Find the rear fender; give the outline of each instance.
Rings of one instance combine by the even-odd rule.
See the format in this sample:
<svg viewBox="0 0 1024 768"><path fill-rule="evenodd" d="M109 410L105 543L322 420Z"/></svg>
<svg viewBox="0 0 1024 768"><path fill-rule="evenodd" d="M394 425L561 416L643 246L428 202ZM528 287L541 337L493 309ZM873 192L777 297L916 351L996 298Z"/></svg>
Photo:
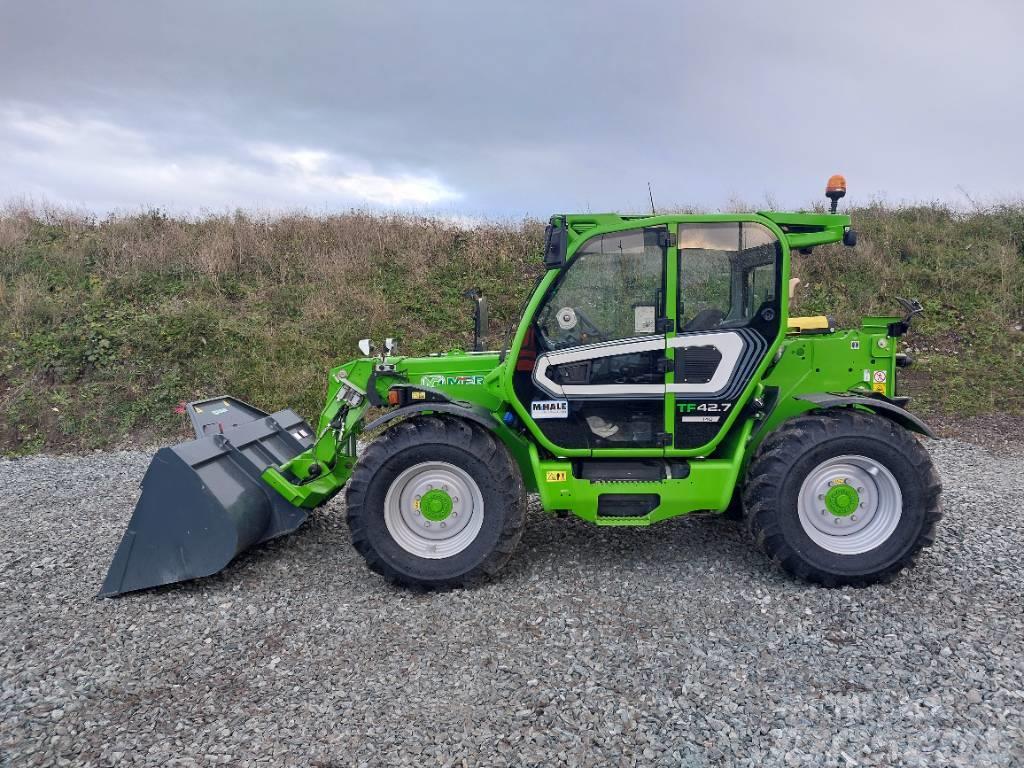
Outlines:
<svg viewBox="0 0 1024 768"><path fill-rule="evenodd" d="M856 407L868 409L891 420L910 431L919 433L930 438L936 438L935 434L925 422L896 403L880 396L865 396L849 394L817 393L796 395L795 399L812 403L819 408Z"/></svg>

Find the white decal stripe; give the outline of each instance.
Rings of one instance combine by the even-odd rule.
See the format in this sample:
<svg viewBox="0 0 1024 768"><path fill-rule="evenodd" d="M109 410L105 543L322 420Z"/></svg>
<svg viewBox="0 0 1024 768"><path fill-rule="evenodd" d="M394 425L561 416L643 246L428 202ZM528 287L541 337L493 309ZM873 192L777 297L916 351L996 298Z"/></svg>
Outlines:
<svg viewBox="0 0 1024 768"><path fill-rule="evenodd" d="M665 348L665 340L663 336L653 338L624 340L618 342L576 347L563 351L548 352L541 358L547 358L551 365L556 365L583 360L648 351Z"/></svg>
<svg viewBox="0 0 1024 768"><path fill-rule="evenodd" d="M533 381L539 388L555 398L597 396L657 395L666 392L689 394L713 394L726 387L741 358L745 345L742 335L735 331L678 336L667 340L663 337L622 340L578 347L563 351L550 352L539 356L533 374ZM674 349L707 346L714 346L722 354L722 358L711 380L705 383L676 383L665 386L656 384L560 385L547 376L547 370L552 366L612 356L664 349L668 346Z"/></svg>
<svg viewBox="0 0 1024 768"><path fill-rule="evenodd" d="M649 395L663 395L665 391L665 385L637 384L612 384L608 385L563 385L562 389L566 396L626 396Z"/></svg>
<svg viewBox="0 0 1024 768"><path fill-rule="evenodd" d="M568 395L598 395L659 394L665 391L664 385L560 385L545 375L550 366L624 354L656 350L665 348L665 337L659 336L654 338L630 339L572 348L568 350L545 353L538 358L533 374L533 380L538 387L553 397L562 398Z"/></svg>
<svg viewBox="0 0 1024 768"><path fill-rule="evenodd" d="M705 383L675 383L668 385L667 391L674 393L707 394L715 393L726 387L740 359L745 343L740 334L734 331L674 337L668 340L668 346L675 349L683 349L692 347L713 346L722 354L722 358L711 380Z"/></svg>

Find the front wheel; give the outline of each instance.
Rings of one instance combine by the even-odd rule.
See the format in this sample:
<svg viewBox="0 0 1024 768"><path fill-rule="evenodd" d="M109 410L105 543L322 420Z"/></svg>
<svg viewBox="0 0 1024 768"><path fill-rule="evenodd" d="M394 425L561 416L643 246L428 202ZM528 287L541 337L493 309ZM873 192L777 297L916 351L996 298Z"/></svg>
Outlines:
<svg viewBox="0 0 1024 768"><path fill-rule="evenodd" d="M783 425L762 444L749 468L743 499L748 526L755 543L789 574L826 586L851 585L860 586L889 580L912 563L919 550L933 541L935 525L941 516L941 483L929 456L919 442L904 429L882 416L839 408L799 417Z"/></svg>
<svg viewBox="0 0 1024 768"><path fill-rule="evenodd" d="M354 545L372 569L394 583L417 588L447 588L472 584L494 575L510 557L521 536L525 517L525 495L520 472L503 445L484 429L468 421L447 417L426 416L409 419L388 430L365 451L350 481L347 493L347 518Z"/></svg>

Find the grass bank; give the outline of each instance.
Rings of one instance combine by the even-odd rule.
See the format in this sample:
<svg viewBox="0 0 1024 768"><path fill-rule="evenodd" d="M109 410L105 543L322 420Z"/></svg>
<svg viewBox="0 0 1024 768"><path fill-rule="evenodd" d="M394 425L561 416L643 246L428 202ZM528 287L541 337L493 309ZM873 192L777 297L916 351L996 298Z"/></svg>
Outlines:
<svg viewBox="0 0 1024 768"><path fill-rule="evenodd" d="M158 212L102 218L56 210L8 208L0 220L0 452L102 448L130 439L159 440L183 433L183 417L174 411L181 401L226 391L270 410L288 405L311 417L321 407L324 371L330 364L354 356L358 337L398 336L403 352L414 354L468 345L471 339L470 305L460 294L467 286L481 287L490 298L492 339L505 331L539 272L540 222L496 223L471 228L430 218L362 214L259 216L245 213L189 219L171 218ZM893 295L920 297L928 312L908 339L917 364L906 376L906 390L925 415L1024 412L1024 205L964 213L937 206L894 209L878 206L852 211L862 240L855 250L831 246L797 258L799 312L827 312L846 325L869 313L893 311Z"/></svg>

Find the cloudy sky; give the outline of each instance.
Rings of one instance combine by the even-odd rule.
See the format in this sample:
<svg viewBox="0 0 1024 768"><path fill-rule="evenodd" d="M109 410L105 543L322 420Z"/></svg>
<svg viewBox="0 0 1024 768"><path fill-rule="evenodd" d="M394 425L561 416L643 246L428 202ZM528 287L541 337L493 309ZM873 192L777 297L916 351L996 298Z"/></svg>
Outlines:
<svg viewBox="0 0 1024 768"><path fill-rule="evenodd" d="M1021 0L863 0L858 2L592 1L395 0L312 2L177 0L173 2L0 0L0 199L31 198L103 211L157 205L171 210L392 208L484 217L544 216L559 210L643 210L650 181L658 206L690 205L716 209L741 200L754 205L803 206L818 199L828 174L845 172L853 200L998 200L1024 197L1024 57L1019 42L1024 16Z"/></svg>

